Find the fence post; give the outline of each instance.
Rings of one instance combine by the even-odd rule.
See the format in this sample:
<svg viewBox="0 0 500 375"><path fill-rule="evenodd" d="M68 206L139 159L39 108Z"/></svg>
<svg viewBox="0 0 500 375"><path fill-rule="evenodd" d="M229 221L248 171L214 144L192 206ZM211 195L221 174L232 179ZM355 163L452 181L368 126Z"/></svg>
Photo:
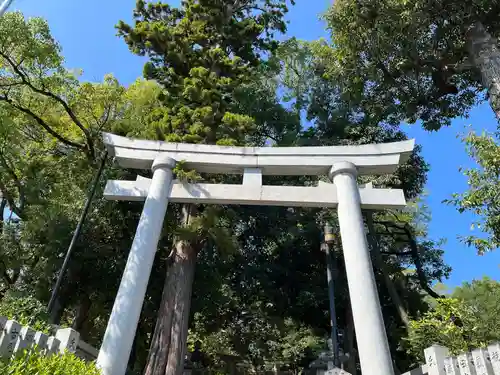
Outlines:
<svg viewBox="0 0 500 375"><path fill-rule="evenodd" d="M14 354L18 355L22 355L24 350L30 348L33 344L34 339L35 331L28 327L22 327L19 336L14 348Z"/></svg>
<svg viewBox="0 0 500 375"><path fill-rule="evenodd" d="M470 354L469 353L466 353L462 354L457 357L459 366L460 372L461 375L476 375L476 372L471 360L472 359Z"/></svg>
<svg viewBox="0 0 500 375"><path fill-rule="evenodd" d="M445 368L445 359L449 354L448 348L438 345L434 345L424 350L424 354L427 366L428 366L428 375L446 375Z"/></svg>
<svg viewBox="0 0 500 375"><path fill-rule="evenodd" d="M45 334L41 332L36 332L34 336L34 344L38 350L43 350L47 349L48 336Z"/></svg>
<svg viewBox="0 0 500 375"><path fill-rule="evenodd" d="M500 375L500 346L499 342L488 346L488 350L493 370L494 375Z"/></svg>
<svg viewBox="0 0 500 375"><path fill-rule="evenodd" d="M476 349L472 351L473 362L476 369L477 375L493 375L492 365L488 357L488 353L486 349L480 348L481 349Z"/></svg>
<svg viewBox="0 0 500 375"><path fill-rule="evenodd" d="M4 328L7 321L8 321L7 317L0 316L0 337L2 334L2 332Z"/></svg>
<svg viewBox="0 0 500 375"><path fill-rule="evenodd" d="M80 334L76 331L70 328L66 328L64 329L60 329L57 331L55 337L61 342L59 349L62 354L66 350L71 353L75 353L77 348Z"/></svg>
<svg viewBox="0 0 500 375"><path fill-rule="evenodd" d="M19 334L21 329L21 325L17 322L12 320L8 320L5 325L4 329L0 337L0 358L10 358L14 352L14 348L18 339Z"/></svg>
<svg viewBox="0 0 500 375"><path fill-rule="evenodd" d="M54 354L58 352L61 345L60 341L55 337L52 336L48 338L47 343L47 355Z"/></svg>
<svg viewBox="0 0 500 375"><path fill-rule="evenodd" d="M445 371L446 375L460 375L460 373L457 358L455 357L447 357L444 362L445 366Z"/></svg>

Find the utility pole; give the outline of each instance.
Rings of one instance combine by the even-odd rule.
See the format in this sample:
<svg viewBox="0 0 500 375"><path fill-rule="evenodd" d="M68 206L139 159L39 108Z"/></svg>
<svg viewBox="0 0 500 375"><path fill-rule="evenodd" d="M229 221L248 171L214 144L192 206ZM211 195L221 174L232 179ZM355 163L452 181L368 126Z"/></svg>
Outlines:
<svg viewBox="0 0 500 375"><path fill-rule="evenodd" d="M13 2L13 0L4 0L0 6L0 18L5 13Z"/></svg>
<svg viewBox="0 0 500 375"><path fill-rule="evenodd" d="M54 287L48 305L47 309L50 315L54 307L61 284L69 264L69 261L76 243L81 231L90 207L98 185L107 160L108 152L104 151L102 156L100 165L92 183L85 205L81 214L76 228L69 246Z"/></svg>
<svg viewBox="0 0 500 375"><path fill-rule="evenodd" d="M332 348L334 359L334 365L340 368L340 350L338 338L336 313L335 304L335 299L334 282L336 277L335 275L334 252L335 234L333 233L333 229L327 222L324 226L324 241L322 244L322 250L326 253L327 267L327 276L329 297L331 328L331 334Z"/></svg>

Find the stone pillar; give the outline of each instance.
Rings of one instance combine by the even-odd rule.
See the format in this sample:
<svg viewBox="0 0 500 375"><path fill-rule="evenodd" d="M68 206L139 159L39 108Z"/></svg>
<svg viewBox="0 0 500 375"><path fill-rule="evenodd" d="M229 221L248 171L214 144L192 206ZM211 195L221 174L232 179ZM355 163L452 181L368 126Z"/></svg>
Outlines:
<svg viewBox="0 0 500 375"><path fill-rule="evenodd" d="M17 355L21 355L25 352L23 351L30 349L32 346L34 341L35 331L29 327L22 327L19 336L14 348L14 353Z"/></svg>
<svg viewBox="0 0 500 375"><path fill-rule="evenodd" d="M55 337L60 341L60 345L59 350L62 354L66 351L73 353L75 353L77 349L80 337L80 333L70 328L61 329L57 330Z"/></svg>
<svg viewBox="0 0 500 375"><path fill-rule="evenodd" d="M449 364L453 369L453 361L446 361L446 357L450 356L448 348L438 345L434 345L424 350L424 355L427 366L428 371L428 375L446 375L447 367L450 368ZM451 371L450 374L454 374Z"/></svg>
<svg viewBox="0 0 500 375"><path fill-rule="evenodd" d="M488 350L494 374L496 375L500 375L500 346L499 342L488 346Z"/></svg>
<svg viewBox="0 0 500 375"><path fill-rule="evenodd" d="M12 320L8 320L5 324L3 331L4 332L0 332L0 359L5 358L9 359L12 355L14 353L14 349L19 337L20 332L22 327L18 322Z"/></svg>
<svg viewBox="0 0 500 375"><path fill-rule="evenodd" d="M175 160L167 156L159 156L152 164L153 177L139 222L119 288L99 353L97 360L97 364L103 375L124 375L126 370L138 323L149 278L162 229L172 184L173 174L172 170L175 165Z"/></svg>
<svg viewBox="0 0 500 375"><path fill-rule="evenodd" d="M358 353L360 358L361 370L362 374L381 375L393 375L394 371L379 300L361 210L359 190L356 179L357 171L355 165L349 162L338 162L332 166L329 175L337 190L338 202L338 217L343 250L354 324L358 346Z"/></svg>
<svg viewBox="0 0 500 375"><path fill-rule="evenodd" d="M56 337L52 336L47 339L47 346L46 350L47 354L55 354L59 352L61 343L60 342Z"/></svg>

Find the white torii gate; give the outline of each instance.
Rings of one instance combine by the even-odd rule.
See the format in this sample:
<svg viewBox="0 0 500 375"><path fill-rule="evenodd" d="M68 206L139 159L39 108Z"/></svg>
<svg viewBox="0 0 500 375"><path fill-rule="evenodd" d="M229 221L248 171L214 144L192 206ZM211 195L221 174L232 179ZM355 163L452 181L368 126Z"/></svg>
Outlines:
<svg viewBox="0 0 500 375"><path fill-rule="evenodd" d="M238 204L313 207L337 207L339 224L361 368L365 375L390 375L394 373L367 242L361 209L403 208L406 203L402 190L376 189L370 185L357 186L356 175L379 175L393 173L399 164L407 160L414 149L414 140L391 143L354 146L298 147L233 147L209 145L183 144L131 139L106 133L102 136L109 152L123 168L152 169L153 179L138 177L136 181L108 181L104 193L107 199L145 201L144 206L100 350L97 362L104 375L124 375L134 338L168 203ZM177 161L184 161L187 167L200 172L224 174L243 174L243 184L221 184L187 183L174 180L172 171ZM262 175L328 175L332 183L319 183L316 187L294 186L262 186Z"/></svg>

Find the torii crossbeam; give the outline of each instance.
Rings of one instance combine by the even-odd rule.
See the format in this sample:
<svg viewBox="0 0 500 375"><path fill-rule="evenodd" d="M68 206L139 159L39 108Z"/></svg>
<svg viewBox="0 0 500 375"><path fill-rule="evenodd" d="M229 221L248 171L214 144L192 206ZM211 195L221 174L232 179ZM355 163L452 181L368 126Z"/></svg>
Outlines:
<svg viewBox="0 0 500 375"><path fill-rule="evenodd" d="M355 178L359 175L380 175L394 172L400 164L408 159L414 148L414 140L390 143L355 146L289 147L234 147L172 143L132 139L105 133L103 138L109 152L123 168L153 169L153 179L139 177L134 181L108 181L104 194L107 199L145 201L142 213L98 357L97 363L104 375L124 375L164 220L168 202L188 203L292 206L303 207L337 207L340 230L362 371L367 374L380 375L393 375L393 368L369 253L361 209L403 208L406 203L402 190L373 188L370 184L359 187ZM173 180L172 168L180 161L198 172L243 175L242 184L221 184L187 183ZM327 175L333 183L320 182L317 186L267 186L262 184L262 175Z"/></svg>

